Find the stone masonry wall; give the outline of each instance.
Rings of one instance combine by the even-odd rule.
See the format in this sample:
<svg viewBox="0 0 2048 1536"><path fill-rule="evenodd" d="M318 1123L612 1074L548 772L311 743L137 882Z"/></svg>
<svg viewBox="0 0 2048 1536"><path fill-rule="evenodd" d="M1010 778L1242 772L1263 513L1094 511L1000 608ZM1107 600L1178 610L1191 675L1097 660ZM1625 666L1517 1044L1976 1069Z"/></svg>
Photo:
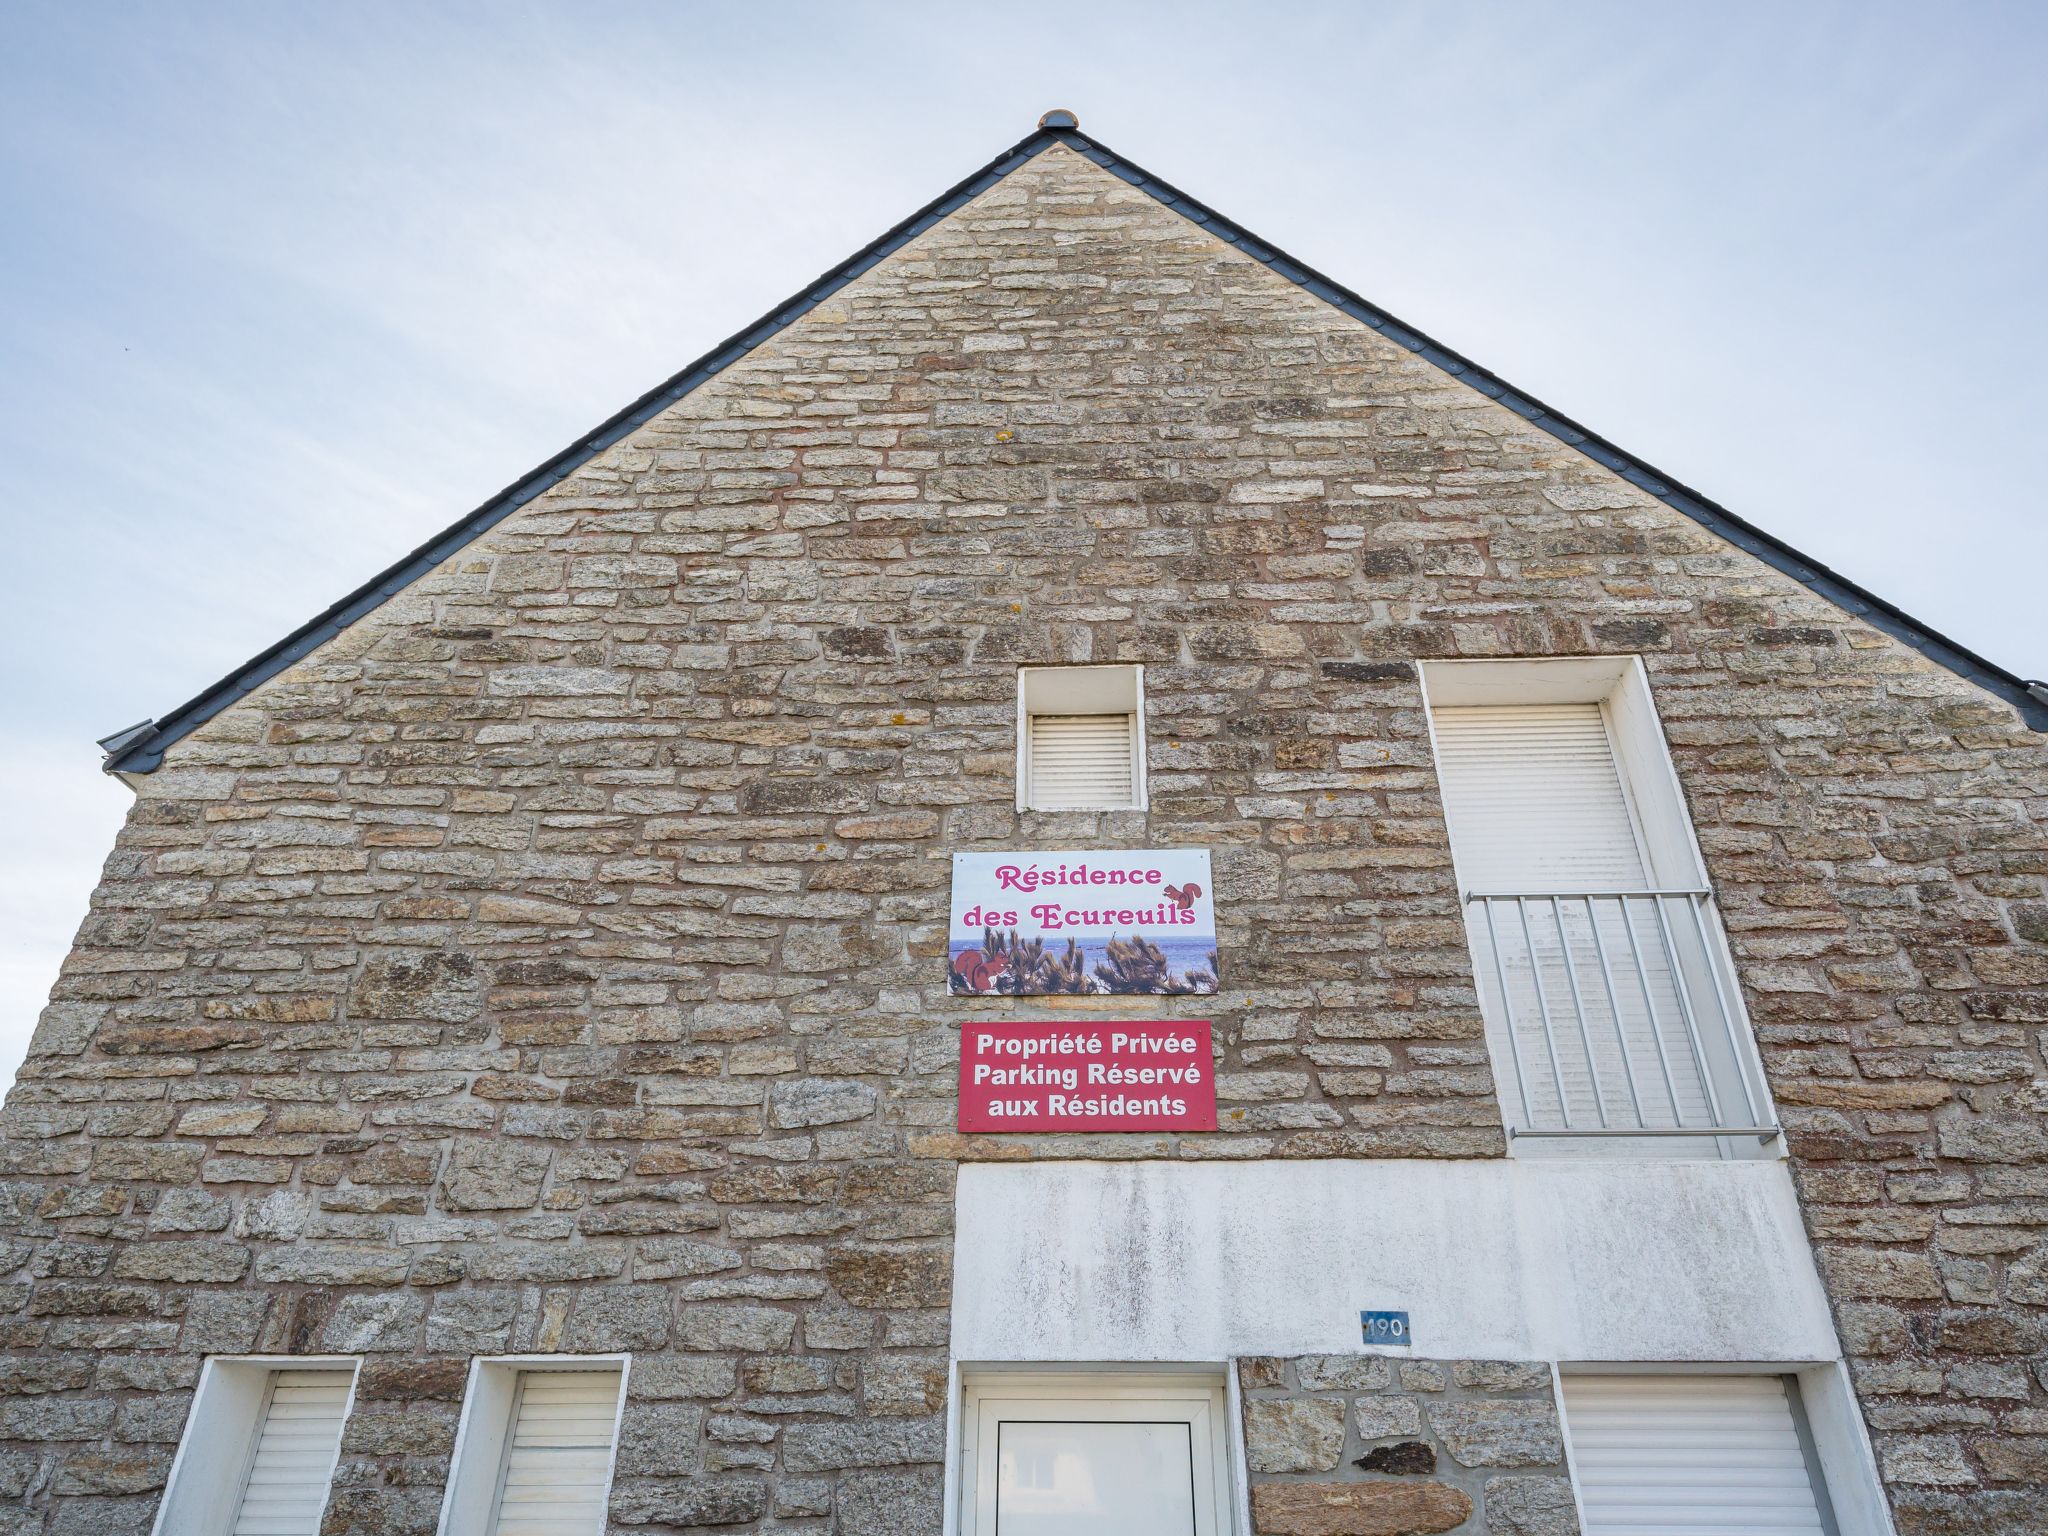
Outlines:
<svg viewBox="0 0 2048 1536"><path fill-rule="evenodd" d="M921 1534L936 1529L953 1179L962 1157L1460 1157L1504 1154L1415 674L1417 657L1644 652L1792 1139L1806 1210L1903 1524L1911 1532L1986 1530L2038 1507L2048 1476L2048 1072L2048 852L2043 743L1992 702L1059 147L1051 149L174 749L138 793L0 1126L0 1532L145 1530L208 1351L340 1349L369 1356L326 1530L395 1536L432 1530L465 1361L478 1351L631 1349L636 1359L614 1525ZM950 1130L961 1019L1052 1010L945 995L946 861L960 847L1209 846L1215 850L1224 992L1159 1008L1215 1022L1224 1129L1186 1138L963 1140ZM1019 815L1012 785L1015 666L1090 659L1146 663L1152 808L1144 814Z"/></svg>
<svg viewBox="0 0 2048 1536"><path fill-rule="evenodd" d="M1408 1360L1366 1356L1314 1356L1295 1359L1255 1358L1238 1361L1252 1517L1257 1536L1419 1536L1446 1531L1478 1536L1578 1536L1578 1525L1549 1365L1538 1362Z"/></svg>

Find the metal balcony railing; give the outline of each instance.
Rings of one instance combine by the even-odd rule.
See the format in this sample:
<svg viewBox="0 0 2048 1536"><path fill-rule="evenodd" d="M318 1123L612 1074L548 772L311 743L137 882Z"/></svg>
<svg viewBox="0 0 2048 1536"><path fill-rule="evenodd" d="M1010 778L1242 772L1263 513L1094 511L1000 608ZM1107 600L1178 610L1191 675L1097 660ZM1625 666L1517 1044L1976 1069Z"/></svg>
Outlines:
<svg viewBox="0 0 2048 1536"><path fill-rule="evenodd" d="M1764 1142L1780 1135L1710 892L1691 889L1562 893L1471 893L1465 903L1482 1002L1498 1065L1509 1082L1510 1134L1518 1137L1753 1136Z"/></svg>

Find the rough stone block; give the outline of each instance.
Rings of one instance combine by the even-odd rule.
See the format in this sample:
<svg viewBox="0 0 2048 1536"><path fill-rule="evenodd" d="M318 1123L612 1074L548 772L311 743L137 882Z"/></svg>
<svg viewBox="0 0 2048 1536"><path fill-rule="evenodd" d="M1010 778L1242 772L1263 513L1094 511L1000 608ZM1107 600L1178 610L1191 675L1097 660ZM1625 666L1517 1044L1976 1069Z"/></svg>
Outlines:
<svg viewBox="0 0 2048 1536"><path fill-rule="evenodd" d="M1456 1529L1473 1514L1472 1498L1460 1490L1435 1481L1388 1481L1355 1483L1285 1482L1257 1484L1251 1491L1253 1523L1260 1536L1427 1536Z"/></svg>
<svg viewBox="0 0 2048 1536"><path fill-rule="evenodd" d="M696 1529L744 1524L761 1519L769 1508L768 1486L757 1478L701 1477L618 1480L613 1486L610 1510L613 1520L635 1525L659 1522L660 1529Z"/></svg>
<svg viewBox="0 0 2048 1536"><path fill-rule="evenodd" d="M1489 1477L1484 1486L1483 1502L1487 1536L1579 1536L1580 1527L1570 1481L1561 1477Z"/></svg>
<svg viewBox="0 0 2048 1536"><path fill-rule="evenodd" d="M1360 1438L1367 1441L1399 1437L1418 1437L1423 1431L1421 1411L1416 1398L1400 1396L1376 1396L1359 1398L1353 1406L1353 1416Z"/></svg>
<svg viewBox="0 0 2048 1536"><path fill-rule="evenodd" d="M834 1423L793 1425L784 1432L784 1465L793 1472L815 1472L849 1468L874 1468L939 1462L944 1454L944 1425L940 1418L912 1419L902 1418Z"/></svg>
<svg viewBox="0 0 2048 1536"><path fill-rule="evenodd" d="M1343 1449L1345 1437L1344 1406L1340 1400L1311 1398L1252 1398L1245 1402L1244 1412L1247 1459L1253 1473L1325 1472L1335 1468Z"/></svg>
<svg viewBox="0 0 2048 1536"><path fill-rule="evenodd" d="M382 1293L370 1295L348 1295L340 1300L321 1333L323 1347L334 1352L350 1354L418 1349L421 1339L421 1327L426 1311L426 1299L416 1294Z"/></svg>
<svg viewBox="0 0 2048 1536"><path fill-rule="evenodd" d="M769 1307L691 1303L682 1306L676 1334L677 1343L684 1349L710 1352L739 1351L759 1352L786 1349L795 1336L796 1316L792 1313Z"/></svg>
<svg viewBox="0 0 2048 1536"><path fill-rule="evenodd" d="M250 1266L250 1251L236 1243L162 1240L128 1246L115 1259L113 1269L118 1278L186 1283L225 1283L240 1279Z"/></svg>
<svg viewBox="0 0 2048 1536"><path fill-rule="evenodd" d="M1423 1441L1409 1440L1373 1448L1351 1463L1362 1471L1402 1475L1433 1474L1438 1468L1438 1456L1434 1447Z"/></svg>
<svg viewBox="0 0 2048 1536"><path fill-rule="evenodd" d="M947 1389L947 1366L943 1359L926 1360L886 1356L867 1363L862 1370L862 1401L868 1413L880 1415L920 1415L938 1412L945 1406Z"/></svg>
<svg viewBox="0 0 2048 1536"><path fill-rule="evenodd" d="M949 1249L908 1245L850 1244L829 1251L825 1265L826 1278L843 1298L856 1306L886 1308L940 1307L949 1303L951 1286L951 1257Z"/></svg>
<svg viewBox="0 0 2048 1536"><path fill-rule="evenodd" d="M1515 1467L1557 1464L1563 1460L1563 1447L1556 1413L1550 1402L1529 1400L1481 1400L1430 1403L1428 1410L1429 1424L1452 1457L1461 1465L1471 1467Z"/></svg>
<svg viewBox="0 0 2048 1536"><path fill-rule="evenodd" d="M808 1079L775 1086L770 1097L770 1121L779 1129L794 1129L833 1124L862 1119L873 1113L878 1101L877 1091L865 1083L828 1079Z"/></svg>
<svg viewBox="0 0 2048 1536"><path fill-rule="evenodd" d="M1381 1391L1392 1384L1395 1364L1387 1357L1367 1356L1304 1356L1296 1362L1297 1378L1303 1390L1311 1392L1342 1391L1346 1392Z"/></svg>
<svg viewBox="0 0 2048 1536"><path fill-rule="evenodd" d="M700 1461L699 1439L704 1425L704 1409L685 1403L629 1402L623 1415L617 1457L618 1477L674 1477L697 1472Z"/></svg>
<svg viewBox="0 0 2048 1536"><path fill-rule="evenodd" d="M656 1286L634 1286L586 1290L575 1298L562 1347L570 1353L603 1353L657 1350L666 1346L670 1335L672 1298L666 1289Z"/></svg>
<svg viewBox="0 0 2048 1536"><path fill-rule="evenodd" d="M858 1471L846 1474L839 1481L836 1505L838 1536L939 1536L943 1524L942 1473L938 1467L909 1472Z"/></svg>
<svg viewBox="0 0 2048 1536"><path fill-rule="evenodd" d="M256 1267L256 1279L265 1283L390 1286L404 1281L410 1258L403 1250L368 1245L305 1243L289 1248L260 1251Z"/></svg>
<svg viewBox="0 0 2048 1536"><path fill-rule="evenodd" d="M445 1208L454 1211L525 1210L537 1203L550 1157L544 1149L514 1144L466 1141L456 1144L442 1177L440 1196Z"/></svg>

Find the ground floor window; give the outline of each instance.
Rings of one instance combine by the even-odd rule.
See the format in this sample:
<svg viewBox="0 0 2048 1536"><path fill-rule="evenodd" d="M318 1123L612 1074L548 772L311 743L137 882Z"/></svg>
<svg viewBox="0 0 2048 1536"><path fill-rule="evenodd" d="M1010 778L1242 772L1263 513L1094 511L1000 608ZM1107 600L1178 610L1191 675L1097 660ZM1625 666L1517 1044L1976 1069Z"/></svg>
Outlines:
<svg viewBox="0 0 2048 1536"><path fill-rule="evenodd" d="M614 1357L537 1356L473 1361L440 1527L441 1536L597 1536L604 1530L628 1361Z"/></svg>
<svg viewBox="0 0 2048 1536"><path fill-rule="evenodd" d="M1103 1371L965 1376L961 1453L961 1536L1224 1536L1230 1529L1230 1479L1224 1383L1220 1375L1138 1375Z"/></svg>
<svg viewBox="0 0 2048 1536"><path fill-rule="evenodd" d="M207 1362L171 1472L157 1531L166 1536L316 1536L328 1498L355 1379L356 1361L337 1358L215 1358Z"/></svg>
<svg viewBox="0 0 2048 1536"><path fill-rule="evenodd" d="M1836 1524L1795 1378L1787 1374L1565 1374L1562 1378L1565 1416L1587 1536L1621 1536L1680 1527L1689 1532L1739 1532L1749 1536L1835 1536Z"/></svg>

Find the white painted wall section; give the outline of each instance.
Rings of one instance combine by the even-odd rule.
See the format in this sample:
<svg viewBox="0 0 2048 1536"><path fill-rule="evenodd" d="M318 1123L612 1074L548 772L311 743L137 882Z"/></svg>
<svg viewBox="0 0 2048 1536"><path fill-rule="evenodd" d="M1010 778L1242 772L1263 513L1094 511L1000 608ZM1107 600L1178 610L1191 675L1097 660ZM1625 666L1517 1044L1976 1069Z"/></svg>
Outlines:
<svg viewBox="0 0 2048 1536"><path fill-rule="evenodd" d="M1360 1309L1409 1310L1417 1357L1584 1361L1835 1361L1840 1352L1785 1166L1777 1161L1584 1163L1502 1159L1482 1161L1270 1161L1243 1165L1073 1162L963 1165L958 1181L952 1345L956 1359L974 1361L1215 1361L1243 1355L1359 1352Z"/></svg>

